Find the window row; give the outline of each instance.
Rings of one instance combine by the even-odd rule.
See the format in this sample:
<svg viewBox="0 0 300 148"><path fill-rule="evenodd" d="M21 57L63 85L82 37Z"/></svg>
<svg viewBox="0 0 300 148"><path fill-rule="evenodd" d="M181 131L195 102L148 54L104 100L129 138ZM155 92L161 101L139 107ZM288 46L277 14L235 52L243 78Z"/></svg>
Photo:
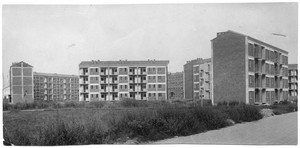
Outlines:
<svg viewBox="0 0 300 148"><path fill-rule="evenodd" d="M265 48L265 47L255 44L248 43L248 55L254 57L268 60L269 61L280 63L286 65L288 65L288 57L284 55L277 51L273 51L266 49Z"/></svg>

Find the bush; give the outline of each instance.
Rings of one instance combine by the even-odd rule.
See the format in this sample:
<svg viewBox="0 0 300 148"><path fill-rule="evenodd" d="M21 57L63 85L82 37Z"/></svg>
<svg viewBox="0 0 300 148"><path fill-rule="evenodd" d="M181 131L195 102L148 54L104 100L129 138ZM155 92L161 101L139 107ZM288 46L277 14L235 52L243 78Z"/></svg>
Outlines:
<svg viewBox="0 0 300 148"><path fill-rule="evenodd" d="M166 102L147 102L132 100L123 100L122 105L128 107L139 107L146 104L146 106L153 106L152 108L125 108L118 110L109 111L100 118L96 118L99 116L83 116L83 119L65 119L65 116L60 116L59 111L57 111L57 115L53 118L46 119L45 124L39 127L37 133L33 134L26 128L19 129L14 131L9 134L4 135L6 140L19 145L65 145L88 144L99 144L104 143L109 144L118 142L119 143L125 142L129 139L136 139L139 141L154 141L177 136L185 136L224 127L230 125L226 120L231 119L237 122L246 122L260 119L262 116L259 111L259 107L255 106L245 105L202 107L198 104L194 106L186 107L181 104L174 104ZM103 102L90 102L89 105L97 107L103 107ZM77 106L80 104L65 103L64 106ZM113 103L110 105L115 105L119 103ZM94 113L95 109L91 112ZM153 107L158 106L157 108Z"/></svg>
<svg viewBox="0 0 300 148"><path fill-rule="evenodd" d="M237 105L239 106L225 107L221 108L228 116L228 117L237 123L244 122L248 122L258 120L262 118L259 107L250 105Z"/></svg>
<svg viewBox="0 0 300 148"><path fill-rule="evenodd" d="M3 101L3 111L11 110L12 109L12 105L6 102L4 103Z"/></svg>
<svg viewBox="0 0 300 148"><path fill-rule="evenodd" d="M107 102L103 101L93 101L89 103L90 105L95 107L98 108L102 108L105 104Z"/></svg>
<svg viewBox="0 0 300 148"><path fill-rule="evenodd" d="M275 104L268 107L269 108L273 110L274 114L281 114L297 111L298 109L298 107L296 103L291 103L287 101L285 102L280 103L282 104Z"/></svg>
<svg viewBox="0 0 300 148"><path fill-rule="evenodd" d="M147 107L148 105L148 103L146 101L142 100L136 100L128 98L126 98L122 99L119 103L120 103L122 107Z"/></svg>

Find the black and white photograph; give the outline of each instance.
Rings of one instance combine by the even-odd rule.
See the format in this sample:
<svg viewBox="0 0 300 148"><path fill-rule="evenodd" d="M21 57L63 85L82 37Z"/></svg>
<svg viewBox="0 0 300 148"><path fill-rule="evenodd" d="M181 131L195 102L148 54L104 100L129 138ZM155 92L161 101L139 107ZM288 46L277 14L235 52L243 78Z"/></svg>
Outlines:
<svg viewBox="0 0 300 148"><path fill-rule="evenodd" d="M182 2L154 3L121 3L44 3L39 4L27 3L2 3L2 136L3 146L95 146L114 145L191 146L215 145L270 146L298 146L298 2L226 2L186 3Z"/></svg>

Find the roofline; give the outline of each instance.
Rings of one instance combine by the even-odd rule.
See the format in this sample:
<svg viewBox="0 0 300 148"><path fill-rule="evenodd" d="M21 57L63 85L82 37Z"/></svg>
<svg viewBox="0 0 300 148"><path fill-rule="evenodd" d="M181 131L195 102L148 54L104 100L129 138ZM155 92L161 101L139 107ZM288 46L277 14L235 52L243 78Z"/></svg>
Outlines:
<svg viewBox="0 0 300 148"><path fill-rule="evenodd" d="M9 67L13 67L13 65L20 63L24 63L28 65L30 65L28 66L33 68L33 66L23 61L19 61L21 62L17 62L11 63L13 64Z"/></svg>
<svg viewBox="0 0 300 148"><path fill-rule="evenodd" d="M149 62L149 64L162 64L166 66L170 63L169 60L138 60L134 61L134 60L127 61L128 60L112 61L103 61L97 60L99 61L95 60L96 61L91 60L93 61L82 61L79 65L79 67L90 67L82 64L89 64L93 65L92 64L96 66L97 65L103 65L103 66L107 65L109 66L111 65L106 63L112 62L112 64L116 64L116 65L120 64L120 66L122 66L126 65L126 61L128 64L134 64L129 62ZM115 66L110 66L112 67L113 67Z"/></svg>
<svg viewBox="0 0 300 148"><path fill-rule="evenodd" d="M34 77L35 75L48 76L55 76L60 77L58 76L63 77L79 77L79 75L72 75L64 74L50 73L45 73L37 72L33 72Z"/></svg>
<svg viewBox="0 0 300 148"><path fill-rule="evenodd" d="M232 32L232 33L240 35L248 38L255 41L256 42L258 42L265 45L275 49L276 50L277 50L286 54L288 54L288 51L286 51L277 47L274 46L262 41L247 35L237 32L230 30L226 31L227 32ZM214 38L210 41L212 41L215 40L218 36Z"/></svg>
<svg viewBox="0 0 300 148"><path fill-rule="evenodd" d="M288 68L291 69L298 69L298 64L288 64Z"/></svg>

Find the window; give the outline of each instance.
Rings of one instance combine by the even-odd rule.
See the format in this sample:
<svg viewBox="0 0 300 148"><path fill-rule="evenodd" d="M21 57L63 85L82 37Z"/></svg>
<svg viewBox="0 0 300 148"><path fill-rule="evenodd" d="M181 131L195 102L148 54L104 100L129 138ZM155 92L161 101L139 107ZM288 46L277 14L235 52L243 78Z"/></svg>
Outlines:
<svg viewBox="0 0 300 148"><path fill-rule="evenodd" d="M255 82L254 77L253 75L249 75L249 87L254 87L255 86Z"/></svg>
<svg viewBox="0 0 300 148"><path fill-rule="evenodd" d="M158 93L158 96L161 97L162 97L162 93Z"/></svg>
<svg viewBox="0 0 300 148"><path fill-rule="evenodd" d="M267 49L265 49L265 51L266 55L265 53L266 60L270 60L270 56L269 52L271 52Z"/></svg>
<svg viewBox="0 0 300 148"><path fill-rule="evenodd" d="M159 89L163 87L162 86L161 84L158 84L158 87Z"/></svg>
<svg viewBox="0 0 300 148"><path fill-rule="evenodd" d="M270 68L268 63L266 63L265 67L265 71L268 75L270 72Z"/></svg>
<svg viewBox="0 0 300 148"><path fill-rule="evenodd" d="M248 61L249 69L250 72L254 72L254 61L249 59Z"/></svg>
<svg viewBox="0 0 300 148"><path fill-rule="evenodd" d="M266 77L266 87L270 87L270 78L268 77Z"/></svg>
<svg viewBox="0 0 300 148"><path fill-rule="evenodd" d="M249 43L248 44L248 55L250 56L254 56L253 44Z"/></svg>
<svg viewBox="0 0 300 148"><path fill-rule="evenodd" d="M98 69L96 67L95 72L98 72Z"/></svg>

